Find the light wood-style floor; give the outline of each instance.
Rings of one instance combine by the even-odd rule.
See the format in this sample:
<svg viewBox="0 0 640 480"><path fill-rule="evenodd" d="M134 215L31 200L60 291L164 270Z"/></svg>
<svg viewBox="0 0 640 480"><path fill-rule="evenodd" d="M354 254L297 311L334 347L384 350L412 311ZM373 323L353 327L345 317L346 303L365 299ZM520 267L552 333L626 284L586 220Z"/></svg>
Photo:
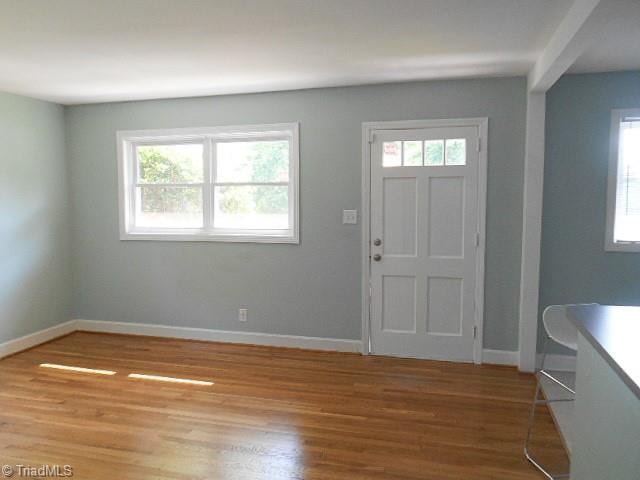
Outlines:
<svg viewBox="0 0 640 480"><path fill-rule="evenodd" d="M543 478L522 456L522 445L534 382L533 376L519 373L514 368L386 358L337 353L78 332L0 361L0 464L68 464L74 467L74 479L286 480L291 479L435 479L439 480L524 479ZM566 459L549 415L544 410L536 433L542 457L559 469L566 469ZM173 384L127 378L129 372L213 381L213 386ZM117 371L111 376L53 370L39 367L42 362Z"/></svg>

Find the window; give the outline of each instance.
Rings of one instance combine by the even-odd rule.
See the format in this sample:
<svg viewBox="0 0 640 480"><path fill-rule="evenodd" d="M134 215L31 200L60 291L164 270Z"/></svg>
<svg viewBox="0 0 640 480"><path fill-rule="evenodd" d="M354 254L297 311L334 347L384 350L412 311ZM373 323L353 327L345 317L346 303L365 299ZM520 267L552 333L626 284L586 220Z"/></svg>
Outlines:
<svg viewBox="0 0 640 480"><path fill-rule="evenodd" d="M274 125L118 132L120 197L120 233L123 240L231 241L254 242L298 243L298 124L280 124Z"/></svg>
<svg viewBox="0 0 640 480"><path fill-rule="evenodd" d="M606 241L606 249L612 251L631 251L640 252L640 108L629 110L613 110L612 115L609 169Z"/></svg>
<svg viewBox="0 0 640 480"><path fill-rule="evenodd" d="M466 163L466 139L439 139L437 140L412 140L385 142L383 144L383 167L414 166L464 166Z"/></svg>

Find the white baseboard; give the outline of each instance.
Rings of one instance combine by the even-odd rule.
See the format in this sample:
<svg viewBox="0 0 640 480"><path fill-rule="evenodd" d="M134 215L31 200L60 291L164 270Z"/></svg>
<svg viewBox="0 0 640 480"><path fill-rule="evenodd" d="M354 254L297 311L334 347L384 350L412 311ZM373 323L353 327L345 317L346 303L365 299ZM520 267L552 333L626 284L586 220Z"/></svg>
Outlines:
<svg viewBox="0 0 640 480"><path fill-rule="evenodd" d="M55 326L2 343L0 343L0 358L2 358L36 346L54 339L58 337L66 335L76 330L76 322L72 320Z"/></svg>
<svg viewBox="0 0 640 480"><path fill-rule="evenodd" d="M518 365L519 357L519 351L492 350L494 349L483 349L482 354L482 360L483 364L505 365L516 366Z"/></svg>
<svg viewBox="0 0 640 480"><path fill-rule="evenodd" d="M575 372L576 368L576 356L557 354L547 354L545 362L545 370ZM537 367L540 368L542 359L542 355L538 353L537 360Z"/></svg>
<svg viewBox="0 0 640 480"><path fill-rule="evenodd" d="M329 338L271 334L250 332L245 332L218 330L188 327L168 326L163 325L76 319L75 324L75 330L94 332L113 333L174 338L219 342L261 345L345 352L362 352L362 342L358 340L353 340Z"/></svg>
<svg viewBox="0 0 640 480"><path fill-rule="evenodd" d="M355 340L246 332L230 331L188 327L168 326L163 325L76 319L0 344L0 358L22 351L78 330L83 331L164 337L219 342L248 344L358 353L362 353L362 341ZM483 349L481 362L489 364L517 366L519 358L518 351ZM548 354L545 366L550 370L565 371L575 371L575 356ZM542 356L538 355L538 367Z"/></svg>
<svg viewBox="0 0 640 480"><path fill-rule="evenodd" d="M517 366L519 362L519 351L513 351L495 350L489 349L483 349L482 358L482 362L485 364L508 365ZM574 372L576 365L576 356L556 354L548 354L545 363L545 368L549 370ZM540 368L541 362L541 355L537 354L537 368Z"/></svg>

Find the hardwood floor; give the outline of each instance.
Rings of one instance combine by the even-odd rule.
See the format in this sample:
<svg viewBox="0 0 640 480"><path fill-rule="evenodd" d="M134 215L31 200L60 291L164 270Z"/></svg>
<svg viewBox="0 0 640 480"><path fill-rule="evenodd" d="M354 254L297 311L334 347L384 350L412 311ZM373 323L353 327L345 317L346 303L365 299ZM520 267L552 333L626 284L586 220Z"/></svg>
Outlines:
<svg viewBox="0 0 640 480"><path fill-rule="evenodd" d="M465 479L538 479L543 478L522 456L522 445L534 382L533 376L519 373L514 368L360 356L352 354L78 332L0 361L0 464L71 464L76 479L204 479L209 480L368 479ZM542 458L560 470L568 467L550 416L543 410L536 434ZM212 386L180 384L128 378L129 373L146 374L212 381ZM73 372L39 367L42 362L115 371L115 376Z"/></svg>

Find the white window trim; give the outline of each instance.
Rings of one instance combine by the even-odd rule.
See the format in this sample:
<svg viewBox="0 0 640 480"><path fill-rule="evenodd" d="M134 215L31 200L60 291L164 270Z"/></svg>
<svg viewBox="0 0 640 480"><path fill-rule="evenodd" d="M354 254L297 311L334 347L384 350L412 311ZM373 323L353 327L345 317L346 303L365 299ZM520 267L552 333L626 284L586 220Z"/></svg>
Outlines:
<svg viewBox="0 0 640 480"><path fill-rule="evenodd" d="M619 156L620 124L623 118L634 116L640 117L640 108L632 109L616 109L612 110L611 115L610 140L608 173L607 196L606 231L605 242L605 250L612 252L640 252L640 242L614 242L615 213L616 209L617 185Z"/></svg>
<svg viewBox="0 0 640 480"><path fill-rule="evenodd" d="M145 240L164 241L274 243L299 244L299 123L281 123L279 124L228 126L216 127L118 131L116 135L117 139L119 196L119 224L121 240ZM288 138L290 147L289 212L290 230L235 230L231 231L211 230L210 225L211 218L210 202L203 202L204 229L184 229L134 228L132 223L133 219L133 185L135 162L134 149L136 145L147 143L188 143L196 141L204 141L204 172L203 195L211 199L212 175L211 169L212 149L212 142L236 139L264 140Z"/></svg>

